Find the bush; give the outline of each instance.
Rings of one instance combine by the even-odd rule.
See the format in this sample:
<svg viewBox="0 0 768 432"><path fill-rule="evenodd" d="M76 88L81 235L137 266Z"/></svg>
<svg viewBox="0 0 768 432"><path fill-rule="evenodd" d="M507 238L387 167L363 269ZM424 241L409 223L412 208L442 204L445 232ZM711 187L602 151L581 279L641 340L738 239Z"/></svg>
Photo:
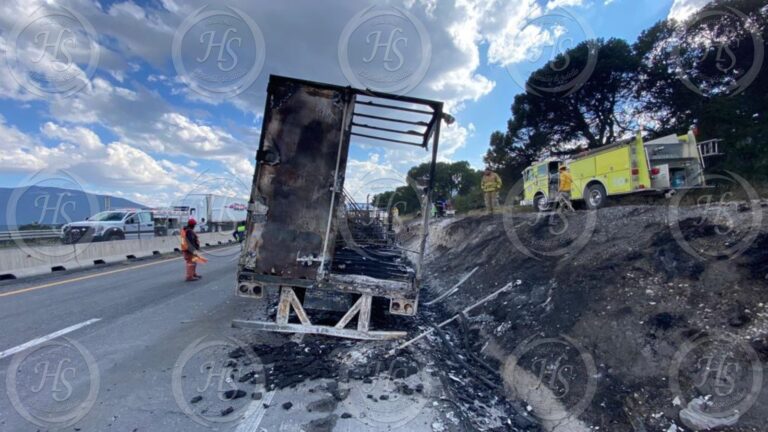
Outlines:
<svg viewBox="0 0 768 432"><path fill-rule="evenodd" d="M472 210L484 208L484 199L482 191L477 187L472 189L469 193L465 195L461 195L454 198L454 205L457 212L467 212Z"/></svg>

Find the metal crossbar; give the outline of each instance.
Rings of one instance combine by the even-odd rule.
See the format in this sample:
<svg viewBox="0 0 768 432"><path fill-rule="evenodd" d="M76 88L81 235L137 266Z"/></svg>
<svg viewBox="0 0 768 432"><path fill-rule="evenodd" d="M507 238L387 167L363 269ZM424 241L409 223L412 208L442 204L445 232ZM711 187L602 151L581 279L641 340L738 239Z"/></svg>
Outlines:
<svg viewBox="0 0 768 432"><path fill-rule="evenodd" d="M370 326L372 303L372 295L362 294L356 302L334 326L328 326L313 324L310 320L306 311L292 288L283 286L275 322L269 322L238 320L232 320L232 326L236 328L247 328L286 333L294 333L315 334L363 340L390 340L404 337L407 333L400 331L371 331ZM289 322L291 311L298 317L300 324L294 324ZM357 316L357 329L347 329L348 324Z"/></svg>

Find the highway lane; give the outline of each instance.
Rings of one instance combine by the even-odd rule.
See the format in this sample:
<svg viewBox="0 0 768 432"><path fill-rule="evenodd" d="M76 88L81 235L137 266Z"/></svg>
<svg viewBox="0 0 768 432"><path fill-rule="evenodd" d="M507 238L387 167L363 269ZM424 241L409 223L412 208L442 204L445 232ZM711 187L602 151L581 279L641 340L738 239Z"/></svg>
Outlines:
<svg viewBox="0 0 768 432"><path fill-rule="evenodd" d="M56 274L0 284L0 328L12 328L14 332L4 332L0 336L0 350L67 326L99 316L114 318L140 310L150 305L169 300L190 290L198 289L197 285L205 285L211 282L209 278L191 283L183 283L184 264L180 257L174 256L155 259L150 259L65 274ZM236 246L222 249L212 250L209 254L216 258L204 268L200 268L201 272L207 272L220 283L222 276L234 285L234 258L238 252Z"/></svg>
<svg viewBox="0 0 768 432"><path fill-rule="evenodd" d="M76 428L83 431L210 430L209 425L197 423L184 413L173 393L172 371L182 353L198 339L221 340L233 336L248 337L251 344L258 337L229 327L232 317L247 317L253 313L253 303L233 295L238 247L215 249L208 254L210 262L198 268L204 279L194 282L183 282L184 263L180 259L164 258L63 275L57 275L3 284L0 289L0 352L6 352L29 341L38 341L60 330L75 327L72 331L53 341L75 341L65 346L48 346L43 340L16 369L13 361L25 355L12 352L0 360L0 381L4 390L0 398L0 431L55 430L66 421L49 423L52 418L64 419L68 413L76 416L84 404L88 409L83 418L65 430ZM98 376L98 392L92 404L88 403L94 384L94 370ZM235 428L236 424L222 424L223 429ZM53 408L54 414L44 412L43 408ZM8 383L12 370L15 383ZM96 366L89 369L89 357ZM88 354L80 355L80 347Z"/></svg>
<svg viewBox="0 0 768 432"><path fill-rule="evenodd" d="M429 400L423 399L408 423L371 427L370 420L382 413L371 410L361 386L331 413L311 413L305 408L320 397L314 390L322 383L309 381L296 388L270 392L261 383L245 386L227 378L233 373L237 378L250 370L262 373L258 358L249 367L247 359L238 359L240 371L226 368L227 354L239 345L284 343L289 337L230 328L231 319L263 317L263 305L233 295L238 247L209 250L209 263L198 267L204 279L194 282L183 282L184 262L176 257L157 258L66 274L57 274L0 284L0 427L0 431L36 431L59 430L139 432L144 431L231 431L236 432L297 431L308 422L333 414L339 419L335 430L430 431L433 420L439 416ZM232 401L222 400L223 391L236 387L248 389L248 396ZM347 410L367 419L341 419ZM286 401L296 406L289 412L281 408ZM262 392L262 399L251 400L251 392ZM221 415L229 406L235 412Z"/></svg>

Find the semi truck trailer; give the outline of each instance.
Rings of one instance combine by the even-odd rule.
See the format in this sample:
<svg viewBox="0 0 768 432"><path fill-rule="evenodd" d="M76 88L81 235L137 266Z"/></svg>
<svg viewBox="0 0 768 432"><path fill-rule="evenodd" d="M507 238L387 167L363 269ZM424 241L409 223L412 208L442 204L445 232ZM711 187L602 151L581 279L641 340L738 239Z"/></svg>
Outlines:
<svg viewBox="0 0 768 432"><path fill-rule="evenodd" d="M442 120L451 122L452 118L444 113L440 102L276 76L270 76L263 123L247 214L246 236L239 261L235 294L262 302L268 311L276 306L274 316L263 320L247 319L233 320L234 327L289 333L310 333L357 339L389 339L404 336L402 331L372 328L371 319L373 312L412 317L418 312L429 219L434 172ZM384 221L369 217L369 212L356 211L354 198L345 191L350 147L353 142L365 143L367 149L376 145L394 149L401 148L420 149L431 154L431 174L428 178L407 180L417 191L421 202L423 219L415 250L405 250ZM315 311L336 311L336 317L332 323L318 321Z"/></svg>

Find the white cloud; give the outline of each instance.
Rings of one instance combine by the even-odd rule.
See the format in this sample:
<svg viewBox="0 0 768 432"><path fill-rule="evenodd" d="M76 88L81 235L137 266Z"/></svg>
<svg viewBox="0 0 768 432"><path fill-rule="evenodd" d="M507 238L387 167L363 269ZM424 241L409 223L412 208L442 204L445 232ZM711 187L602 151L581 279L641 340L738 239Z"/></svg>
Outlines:
<svg viewBox="0 0 768 432"><path fill-rule="evenodd" d="M104 177L110 180L110 183L128 185L161 187L179 184L165 168L170 164L166 161L163 165L144 152L125 144L117 142L108 146L106 159L100 162L99 170Z"/></svg>
<svg viewBox="0 0 768 432"><path fill-rule="evenodd" d="M191 148L189 149L204 152L215 152L221 150L225 145L223 141L232 138L228 133L218 130L216 130L212 127L195 123L188 118L178 113L165 113L162 117L155 125L156 130L160 131L171 140L183 143Z"/></svg>
<svg viewBox="0 0 768 432"><path fill-rule="evenodd" d="M117 135L121 141L143 150L170 155L179 155L215 159L223 158L235 154L243 154L247 149L246 145L220 127L209 125L178 112L155 92L142 88L134 90L113 84L103 78L95 78L90 87L69 98L54 98L50 105L52 114L60 121L83 125L97 124L107 128Z"/></svg>
<svg viewBox="0 0 768 432"><path fill-rule="evenodd" d="M402 168L398 169L393 165L391 161L385 160L377 153L372 153L365 160L357 159L349 159L347 163L347 176L345 180L345 190L352 195L353 199L357 202L366 202L371 199L373 195L389 191L408 184L406 180L407 174L407 168Z"/></svg>
<svg viewBox="0 0 768 432"><path fill-rule="evenodd" d="M542 27L543 19L558 8L567 8L575 17L579 17L569 9L584 6L584 0L551 0L544 6L534 0L520 0L516 2L506 2L495 4L493 8L483 13L486 25L483 26L483 38L488 41L488 56L491 63L507 66L525 61L532 62L538 62L544 47L564 48L557 41L562 42L569 31L578 31L583 34L568 36L570 38L582 38L589 34L589 29L583 28L582 22L571 22L558 18L563 21L561 25L556 25L549 23L547 28ZM561 17L562 13L556 16Z"/></svg>
<svg viewBox="0 0 768 432"><path fill-rule="evenodd" d="M546 8L550 11L559 7L569 7L582 6L585 0L550 0L547 4Z"/></svg>
<svg viewBox="0 0 768 432"><path fill-rule="evenodd" d="M89 129L82 127L77 127L69 129L48 121L42 128L42 132L46 137L60 139L67 143L76 145L87 151L95 152L104 150L104 145L98 135Z"/></svg>
<svg viewBox="0 0 768 432"><path fill-rule="evenodd" d="M69 128L50 122L45 123L41 129L42 137L62 141L54 146L46 146L36 138L7 125L4 118L0 117L0 169L5 171L34 172L45 170L60 170L71 171L86 182L89 191L111 193L122 188L137 190L152 188L156 193L156 200L140 202L158 204L157 198L174 193L180 188L185 178L191 178L196 174L192 169L164 160L158 161L146 152L121 142L103 144L94 132L84 127Z"/></svg>
<svg viewBox="0 0 768 432"><path fill-rule="evenodd" d="M17 101L34 99L44 102L46 122L40 125L40 139L58 142L50 147L4 123L0 124L0 135L22 145L8 147L1 157L19 161L15 169L36 169L43 166L67 167L88 170L89 177L130 197L146 197L146 185L159 184L158 196L172 196L180 181L191 177L201 167L193 160L219 162L219 170L250 184L258 135L254 122L262 113L267 76L272 73L348 85L339 64L337 50L341 31L353 16L375 1L337 2L331 15L326 4L312 0L289 2L234 0L226 2L252 16L267 39L267 63L257 82L244 94L225 100L210 100L188 91L173 69L170 50L174 34L186 17L205 4L207 0L163 0L145 8L132 1L119 1L103 6L90 0L62 0L58 3L78 11L93 25L99 35L100 69L83 90L68 98L51 95L43 98L28 94L7 74L0 74L0 97ZM558 36L533 27L523 34L523 44L514 39L528 18L561 6L581 6L583 0L445 0L396 0L386 4L405 7L424 23L432 43L431 63L425 79L412 95L446 101L446 110L456 116L468 102L479 101L496 87L496 83L481 73L481 46L488 45L488 62L504 66L524 59L539 45L549 43ZM388 148L361 161L350 163L350 170L360 168L376 174L378 167L400 174L415 164L429 160L429 152ZM473 139L474 125L457 123L443 128L440 160L453 159ZM33 12L44 0L14 0L0 4L0 51L8 48L5 40L17 17ZM217 109L229 103L243 112L241 118L221 119ZM101 140L94 131L108 131ZM169 89L173 97L163 95Z"/></svg>
<svg viewBox="0 0 768 432"><path fill-rule="evenodd" d="M40 147L32 138L12 126L7 125L4 117L0 116L0 168L9 171L29 171L40 170L45 167L45 163L40 159L38 155Z"/></svg>
<svg viewBox="0 0 768 432"><path fill-rule="evenodd" d="M704 6L708 4L712 0L674 0L668 17L674 19L682 21L694 14Z"/></svg>
<svg viewBox="0 0 768 432"><path fill-rule="evenodd" d="M458 150L466 147L469 138L471 138L475 131L475 126L472 122L466 127L461 126L456 123L455 124L447 126L442 129L440 148L439 157L444 160L451 160ZM482 149L477 149L478 153L484 150Z"/></svg>

